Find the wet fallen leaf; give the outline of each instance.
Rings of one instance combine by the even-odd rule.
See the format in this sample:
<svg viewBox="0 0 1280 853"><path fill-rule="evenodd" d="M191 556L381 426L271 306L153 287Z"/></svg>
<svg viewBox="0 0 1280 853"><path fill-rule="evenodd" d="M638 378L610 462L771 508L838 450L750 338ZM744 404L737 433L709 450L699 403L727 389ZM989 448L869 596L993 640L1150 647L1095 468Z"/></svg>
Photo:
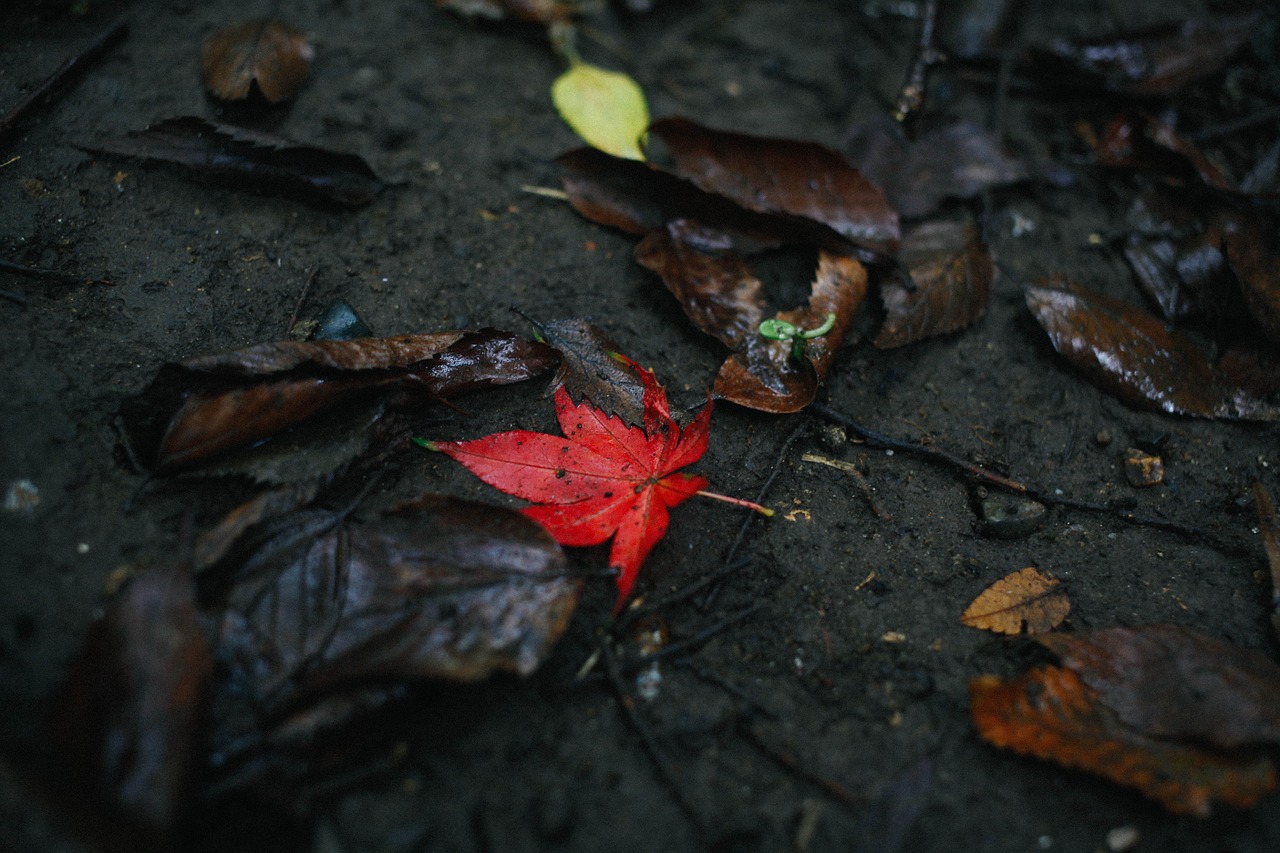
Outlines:
<svg viewBox="0 0 1280 853"><path fill-rule="evenodd" d="M1097 700L1097 695L1072 670L1043 666L1006 682L993 675L970 680L971 717L981 737L997 746L1095 773L1112 781L1136 789L1173 812L1208 817L1216 801L1240 808L1249 808L1276 786L1276 769L1265 755L1250 756L1216 752L1189 745L1158 740L1126 727Z"/></svg>
<svg viewBox="0 0 1280 853"><path fill-rule="evenodd" d="M824 224L854 243L880 252L894 252L900 235L897 212L888 204L882 190L856 170L841 153L812 142L737 133L709 128L683 117L661 119L652 125L649 133L662 141L675 160L677 173L708 192L729 198L747 210L768 214L789 214Z"/></svg>
<svg viewBox="0 0 1280 853"><path fill-rule="evenodd" d="M1052 630L1065 620L1071 609L1065 587L1058 581L1031 566L1012 573L997 581L981 593L965 610L960 621L967 626L1009 635L1024 634L1036 634Z"/></svg>
<svg viewBox="0 0 1280 853"><path fill-rule="evenodd" d="M710 404L683 430L671 417L665 392L652 373L629 362L644 384L644 428L630 426L587 403L575 404L563 387L555 394L556 413L565 438L522 430L495 434L471 441L435 442L428 446L452 457L485 482L505 492L536 503L523 512L544 526L562 546L591 546L613 537L609 564L619 571L616 610L623 604L632 589L644 559L666 532L669 511L707 486L706 478L677 472L700 458L707 448L711 410Z"/></svg>
<svg viewBox="0 0 1280 853"><path fill-rule="evenodd" d="M1185 333L1169 330L1155 316L1124 302L1076 288L1066 289L1056 286L1030 286L1025 291L1026 302L1059 353L1101 387L1131 405L1172 413L1211 418L1275 420L1277 409L1253 398L1231 383L1195 341Z"/></svg>
<svg viewBox="0 0 1280 853"><path fill-rule="evenodd" d="M1125 34L1107 40L1075 41L1056 39L1038 55L1041 61L1047 56L1053 56L1071 65L1076 73L1063 75L1078 85L1081 71L1091 76L1106 90L1138 95L1170 95L1193 81L1217 73L1247 42L1261 19L1257 10L1244 13L1178 21L1173 24ZM1061 74L1061 69L1050 66L1043 69L1045 75Z"/></svg>
<svg viewBox="0 0 1280 853"><path fill-rule="evenodd" d="M196 604L190 566L168 566L142 572L107 606L105 614L91 628L58 693L51 718L50 737L59 757L48 769L74 811L87 810L89 820L108 825L99 829L114 834L141 833L131 844L132 849L147 849L141 839L172 843L172 834L191 800L201 761L198 745L205 719L207 688L214 662Z"/></svg>
<svg viewBox="0 0 1280 853"><path fill-rule="evenodd" d="M1230 193L1237 192L1236 185L1189 140L1180 134L1171 126L1151 116L1121 116L1113 120L1104 130L1097 142L1097 157L1100 164L1113 168L1149 171L1180 181L1197 180L1210 188Z"/></svg>
<svg viewBox="0 0 1280 853"><path fill-rule="evenodd" d="M1227 257L1240 284L1246 306L1251 316L1273 344L1280 344L1280 249L1277 244L1280 239L1280 228L1274 220L1259 213L1240 221L1238 230L1225 238Z"/></svg>
<svg viewBox="0 0 1280 853"><path fill-rule="evenodd" d="M882 187L889 202L902 217L917 218L933 213L947 198L968 199L990 188L1021 182L1029 178L1029 170L1024 162L1012 154L986 129L972 122L959 122L925 130L914 142L908 140L899 123L888 117L863 123L853 130L845 147L851 161L872 181Z"/></svg>
<svg viewBox="0 0 1280 853"><path fill-rule="evenodd" d="M164 366L146 391L122 409L127 429L143 462L165 472L192 465L231 449L251 445L315 416L368 395L404 389L438 399L482 387L522 381L552 366L556 355L547 347L503 331L488 329L345 341L271 342Z"/></svg>
<svg viewBox="0 0 1280 853"><path fill-rule="evenodd" d="M1266 554L1272 587L1272 609L1271 622L1275 633L1280 639L1280 518L1277 514L1271 495L1261 481L1254 481L1252 488L1259 525L1259 531L1262 537Z"/></svg>
<svg viewBox="0 0 1280 853"><path fill-rule="evenodd" d="M554 81L551 90L552 99L563 120L590 146L615 156L636 160L645 159L640 146L649 122L648 106L643 92L637 83L628 75L578 61L571 64L570 68Z"/></svg>
<svg viewBox="0 0 1280 853"><path fill-rule="evenodd" d="M545 657L566 626L580 594L581 581L567 576L563 551L544 530L515 511L439 496L424 496L363 523L324 509L303 510L273 522L248 560L207 570L231 582L219 605L218 655L228 666L230 679L262 712L273 714L372 680L437 678L473 682L499 670L529 675Z"/></svg>
<svg viewBox="0 0 1280 853"><path fill-rule="evenodd" d="M616 357L622 349L599 328L583 320L570 319L535 324L543 340L560 354L560 366L553 383L553 390L563 386L575 401L588 401L607 415L616 415L629 425L638 426L644 422L644 387L634 371L627 369Z"/></svg>
<svg viewBox="0 0 1280 853"><path fill-rule="evenodd" d="M797 412L812 402L866 295L867 275L863 265L851 257L821 252L809 300L805 306L775 314L772 319L803 329L818 329L833 314L834 322L826 333L805 342L798 359L791 342L767 339L760 331L765 317L763 286L743 259L730 252L714 254L696 248L704 243L691 223L674 221L666 231L652 231L636 248L636 261L659 275L695 326L720 340L733 351L716 376L715 396L758 410L776 413Z"/></svg>
<svg viewBox="0 0 1280 853"><path fill-rule="evenodd" d="M205 40L201 56L201 68L205 85L215 97L224 100L237 100L247 98L255 85L267 102L278 103L292 99L306 81L315 52L305 34L278 20L260 18L218 30Z"/></svg>
<svg viewBox="0 0 1280 853"><path fill-rule="evenodd" d="M189 116L167 119L142 130L80 147L93 153L123 155L179 165L207 178L233 182L254 190L268 190L297 196L312 201L349 207L363 206L372 201L384 186L366 162L356 155L302 145L282 138Z"/></svg>
<svg viewBox="0 0 1280 853"><path fill-rule="evenodd" d="M873 343L879 348L892 348L958 330L975 322L986 313L995 269L991 254L970 222L936 221L920 224L904 237L899 261L910 275L914 286L909 288L899 280L886 281L880 289L887 317Z"/></svg>
<svg viewBox="0 0 1280 853"><path fill-rule="evenodd" d="M534 23L546 24L569 19L579 5L578 0L436 0L436 6L454 11L468 17L496 20L509 19Z"/></svg>
<svg viewBox="0 0 1280 853"><path fill-rule="evenodd" d="M1079 676L1122 721L1152 736L1175 739L1190 739L1228 749L1251 743L1280 743L1280 668L1262 653L1223 641L1186 627L1170 625L1099 629L1080 634L1055 633L1036 638Z"/></svg>

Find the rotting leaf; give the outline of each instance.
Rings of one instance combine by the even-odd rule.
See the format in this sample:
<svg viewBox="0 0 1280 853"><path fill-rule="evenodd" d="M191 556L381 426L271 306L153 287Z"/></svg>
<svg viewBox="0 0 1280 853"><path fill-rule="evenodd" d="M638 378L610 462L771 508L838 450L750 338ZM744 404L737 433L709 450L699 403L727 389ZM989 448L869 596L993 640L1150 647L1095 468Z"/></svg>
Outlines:
<svg viewBox="0 0 1280 853"><path fill-rule="evenodd" d="M607 334L592 324L580 319L568 319L535 324L543 340L560 354L560 366L552 384L552 391L563 386L575 401L587 400L608 415L616 415L629 425L640 426L644 418L644 387L633 371L626 368L615 356L622 350Z"/></svg>
<svg viewBox="0 0 1280 853"><path fill-rule="evenodd" d="M554 81L551 90L552 99L560 116L582 139L595 148L615 156L636 160L645 160L640 145L649 121L648 107L643 91L635 81L626 74L598 67L582 61L576 61Z"/></svg>
<svg viewBox="0 0 1280 853"><path fill-rule="evenodd" d="M824 224L857 245L879 252L894 252L900 239L898 213L888 204L882 190L856 170L841 153L812 142L745 134L708 128L684 117L674 117L659 120L650 127L650 134L663 142L675 160L677 173L708 192L727 197L748 210L768 214L789 214Z"/></svg>
<svg viewBox="0 0 1280 853"><path fill-rule="evenodd" d="M1107 126L1097 141L1097 155L1099 164L1114 168L1151 171L1179 181L1197 180L1209 188L1227 193L1237 193L1237 186L1190 141L1177 132L1173 127L1151 116L1126 116L1117 117Z"/></svg>
<svg viewBox="0 0 1280 853"><path fill-rule="evenodd" d="M224 100L239 100L248 97L255 85L269 103L278 103L292 99L306 81L315 51L305 34L278 20L260 18L218 30L205 40L201 56L201 68L205 85L215 97Z"/></svg>
<svg viewBox="0 0 1280 853"><path fill-rule="evenodd" d="M969 686L972 720L980 735L995 746L1089 771L1139 791L1173 812L1208 817L1216 801L1241 809L1253 806L1276 785L1276 768L1266 756L1222 753L1180 743L1157 740L1125 726L1097 699L1097 695L1072 670L1042 666L1008 682L991 675L971 679Z"/></svg>
<svg viewBox="0 0 1280 853"><path fill-rule="evenodd" d="M903 218L923 217L938 209L947 198L969 199L990 188L1021 182L1029 178L1029 170L1023 161L1012 154L986 129L972 122L959 122L925 130L914 142L908 140L899 123L888 117L867 122L854 129L846 145L850 160L872 181L882 188L889 202Z"/></svg>
<svg viewBox="0 0 1280 853"><path fill-rule="evenodd" d="M1229 749L1251 743L1280 744L1280 667L1259 651L1244 648L1182 626L1152 625L1133 628L1114 627L1077 634L1055 633L1036 638L1098 693L1100 700L1127 724L1155 737L1193 740Z"/></svg>
<svg viewBox="0 0 1280 853"><path fill-rule="evenodd" d="M485 482L509 494L535 502L523 512L549 530L560 544L578 547L595 545L613 537L609 564L618 570L616 610L620 609L632 589L645 558L667 531L669 510L692 497L708 485L702 476L680 473L680 469L700 459L708 446L711 403L683 429L671 417L666 394L652 373L627 360L644 384L644 428L630 426L586 403L575 404L563 387L555 395L557 416L564 438L520 429L468 441L434 442L426 446L449 455Z"/></svg>
<svg viewBox="0 0 1280 853"><path fill-rule="evenodd" d="M1009 635L1024 634L1036 634L1051 630L1063 622L1070 612L1070 604L1063 584L1032 567L1028 567L1012 573L997 581L981 593L965 610L960 621L967 626Z"/></svg>
<svg viewBox="0 0 1280 853"><path fill-rule="evenodd" d="M908 233L903 240L900 261L914 282L914 288L909 288L899 281L886 281L880 289L887 317L873 344L880 348L892 348L958 330L975 322L986 313L995 269L990 252L971 222L936 221L921 224Z"/></svg>
<svg viewBox="0 0 1280 853"><path fill-rule="evenodd" d="M346 341L277 341L165 365L147 390L121 410L134 445L144 462L163 472L186 467L231 449L252 444L328 410L370 394L408 389L436 399L484 387L523 381L554 365L556 355L549 347L502 331L485 329Z"/></svg>
<svg viewBox="0 0 1280 853"><path fill-rule="evenodd" d="M88 808L87 820L104 823L112 834L139 833L129 846L133 849L148 849L141 839L168 844L192 797L200 760L199 741L205 721L207 688L214 661L199 613L189 565L148 569L137 576L107 605L105 613L90 629L57 694L50 723L50 742L58 757L49 767L72 809Z"/></svg>
<svg viewBox="0 0 1280 853"><path fill-rule="evenodd" d="M1049 336L1055 349L1099 386L1129 404L1171 413L1211 418L1275 420L1276 409L1252 397L1231 383L1209 358L1206 352L1187 334L1167 329L1158 318L1132 305L1078 288L1066 289L1060 286L1032 286L1025 288L1026 303ZM1048 283L1061 286L1060 279Z"/></svg>
<svg viewBox="0 0 1280 853"><path fill-rule="evenodd" d="M352 207L364 206L372 201L385 186L368 164L357 155L297 144L289 140L192 116L165 119L145 129L80 147L89 152L134 157L178 165L210 178L234 182L254 190L265 189L297 196L309 201Z"/></svg>
<svg viewBox="0 0 1280 853"><path fill-rule="evenodd" d="M301 511L272 526L273 534L237 569L219 610L219 650L233 681L261 710L272 713L371 680L440 678L473 682L500 670L529 675L545 657L563 631L580 595L581 581L567 576L563 552L546 531L516 511L429 494L364 523L320 510Z"/></svg>
<svg viewBox="0 0 1280 853"><path fill-rule="evenodd" d="M637 262L658 274L696 327L722 341L733 353L720 368L714 387L715 396L755 409L775 413L799 412L813 400L864 299L867 287L867 273L861 263L851 257L822 252L807 305L773 316L800 329L819 329L830 315L836 315L830 331L805 343L802 359L796 360L791 343L765 338L759 331L765 316L763 288L744 260L732 252L713 254L696 248L705 244L692 223L676 221L665 231L651 232L636 248Z"/></svg>
<svg viewBox="0 0 1280 853"><path fill-rule="evenodd" d="M1238 230L1225 238L1227 258L1240 284L1246 306L1251 316L1273 344L1280 344L1280 230L1274 219L1259 213L1241 220Z"/></svg>

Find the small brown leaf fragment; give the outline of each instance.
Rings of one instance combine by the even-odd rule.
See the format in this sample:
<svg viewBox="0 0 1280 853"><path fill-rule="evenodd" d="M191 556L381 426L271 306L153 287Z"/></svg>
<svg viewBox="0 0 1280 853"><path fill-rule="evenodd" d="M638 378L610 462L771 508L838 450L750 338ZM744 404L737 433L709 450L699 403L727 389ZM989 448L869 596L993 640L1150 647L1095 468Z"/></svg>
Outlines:
<svg viewBox="0 0 1280 853"><path fill-rule="evenodd" d="M1266 756L1216 752L1174 742L1156 740L1124 726L1108 709L1099 703L1096 695L1073 671L1043 666L1007 682L989 674L969 681L971 717L981 737L997 746L1094 773L1137 790L1173 812L1208 817L1216 801L1241 809L1251 807L1276 786L1276 768Z"/></svg>
<svg viewBox="0 0 1280 853"><path fill-rule="evenodd" d="M1132 305L1073 286L1030 286L1024 291L1027 305L1048 334L1055 349L1092 381L1128 404L1170 413L1212 418L1275 420L1277 410L1234 386L1210 360L1207 354L1189 335L1167 329L1158 318ZM1060 279L1049 284L1062 285Z"/></svg>
<svg viewBox="0 0 1280 853"><path fill-rule="evenodd" d="M1126 480L1136 488L1144 488L1154 486L1164 482L1164 463L1161 457L1136 448L1127 448L1124 454L1123 467Z"/></svg>
<svg viewBox="0 0 1280 853"><path fill-rule="evenodd" d="M267 102L278 103L292 99L298 92L308 77L314 49L303 33L278 20L261 18L220 29L206 39L202 48L201 69L205 85L214 96L222 100L238 100L248 97L255 84Z"/></svg>
<svg viewBox="0 0 1280 853"><path fill-rule="evenodd" d="M1063 622L1070 611L1070 604L1062 584L1032 566L1012 573L997 581L981 593L966 609L960 621L967 626L1009 635L1040 633L1051 630Z"/></svg>
<svg viewBox="0 0 1280 853"><path fill-rule="evenodd" d="M1081 634L1052 633L1036 638L1098 693L1101 701L1128 725L1150 735L1165 738L1188 738L1228 749L1251 743L1280 743L1280 668L1261 652L1237 646L1183 626L1151 625L1134 628L1104 628Z"/></svg>
<svg viewBox="0 0 1280 853"><path fill-rule="evenodd" d="M650 126L650 134L662 140L676 161L677 172L705 191L727 197L748 210L769 214L790 214L823 223L856 244L883 252L895 250L899 237L898 214L887 202L882 191L853 167L842 154L812 142L751 135L713 129L681 117L663 118Z"/></svg>
<svg viewBox="0 0 1280 853"><path fill-rule="evenodd" d="M601 329L583 320L569 319L537 324L537 328L548 345L560 353L560 367L552 383L552 391L563 385L575 401L589 400L593 406L609 415L616 415L632 426L643 426L643 386L638 380L634 371L627 369L615 357L622 349Z"/></svg>
<svg viewBox="0 0 1280 853"><path fill-rule="evenodd" d="M902 264L916 285L910 289L897 280L888 281L880 288L887 316L873 344L880 348L892 348L954 331L974 323L986 313L995 267L991 255L971 222L936 221L921 224L905 236L900 254Z"/></svg>

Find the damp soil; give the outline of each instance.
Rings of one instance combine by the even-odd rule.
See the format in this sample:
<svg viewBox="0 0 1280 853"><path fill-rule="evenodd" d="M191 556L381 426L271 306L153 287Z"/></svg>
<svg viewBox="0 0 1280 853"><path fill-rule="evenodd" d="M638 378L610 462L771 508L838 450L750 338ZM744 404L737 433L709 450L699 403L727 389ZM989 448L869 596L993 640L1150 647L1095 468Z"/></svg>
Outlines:
<svg viewBox="0 0 1280 853"><path fill-rule="evenodd" d="M753 607L661 671L654 697L642 699L629 675L625 704L599 670L576 677L610 618L612 581L595 576L566 635L537 674L474 685L416 684L403 702L351 737L352 762L316 772L305 798L238 795L201 803L184 847L194 850L447 851L874 850L876 796L924 758L934 767L901 850L1095 851L1121 826L1136 829L1139 851L1268 851L1280 848L1280 797L1204 820L1169 815L1134 792L986 746L969 726L966 681L980 673L1012 674L1039 657L1028 645L961 626L958 615L985 586L1015 569L1038 565L1068 585L1072 629L1177 622L1274 654L1264 556L1253 526L1249 484L1278 465L1275 427L1175 418L1131 410L1085 382L1057 358L1024 306L1020 284L1057 271L1121 298L1140 298L1110 235L1120 232L1127 200L1122 180L1064 161L1077 146L1071 122L1103 113L1098 102L1015 89L999 116L1009 142L1054 174L972 204L1003 267L987 317L961 333L891 351L848 343L823 390L824 402L870 428L986 463L1048 491L1198 528L1200 536L1127 523L1113 514L1052 509L1038 531L1011 541L984 534L973 488L951 468L843 440L811 415L767 416L725 405L714 413L710 450L695 468L725 494L757 496L779 512L766 522L710 500L684 504L649 559L639 590L658 599L722 568L734 542L741 560L711 599L675 602L659 612L672 639L689 638ZM467 22L424 1L94 3L79 17L51 2L6 4L0 36L0 104L8 104L123 14L131 19L130 36L18 135L0 161L0 257L94 282L46 282L0 273L0 482L30 481L39 503L0 514L0 692L6 745L37 736L40 710L120 577L178 554L192 525L211 521L250 491L242 482L190 478L148 483L121 452L115 414L169 360L285 337L293 318L314 318L336 299L348 301L378 335L487 325L529 331L512 307L538 318L588 317L659 375L679 405L698 406L724 353L692 328L659 281L632 261L633 238L600 228L524 186L556 187L555 156L577 144L547 100L559 63L535 29ZM812 139L840 149L854 123L886 113L910 64L917 24L883 3L667 1L649 15L598 14L582 46L590 59L627 70L646 88L655 116L682 114L725 129ZM361 154L391 185L369 207L345 212L200 181L168 168L93 156L76 147L181 114L245 123L298 141ZM197 61L200 40L223 24L272 11L315 37L314 75L293 104L253 116L229 112L203 94ZM507 428L555 429L541 380L423 413L418 429L437 438L472 437ZM1201 13L1201 3L1083 2L1034 5L1030 35L1098 33ZM512 504L444 458L411 447L396 456L367 498L373 508L428 490ZM75 849L9 779L4 786L1 835L22 850ZM993 120L992 75L941 73L932 80L931 114ZM1124 479L1121 459L1129 446L1158 450L1167 465L1164 484L1138 490ZM846 472L806 460L815 454L859 465L869 492ZM586 572L604 566L604 549L575 549L571 559Z"/></svg>

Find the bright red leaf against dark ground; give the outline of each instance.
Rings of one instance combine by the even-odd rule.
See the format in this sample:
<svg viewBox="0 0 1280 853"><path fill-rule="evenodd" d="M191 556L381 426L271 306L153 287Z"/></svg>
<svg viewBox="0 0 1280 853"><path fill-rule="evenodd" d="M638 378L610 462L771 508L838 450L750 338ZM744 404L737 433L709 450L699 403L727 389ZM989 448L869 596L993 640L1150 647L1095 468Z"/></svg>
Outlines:
<svg viewBox="0 0 1280 853"><path fill-rule="evenodd" d="M703 490L708 482L701 476L675 473L703 456L708 446L710 403L683 431L671 416L665 392L651 372L627 360L644 384L644 428L631 426L584 401L575 404L562 386L555 394L555 405L564 438L522 430L499 433L470 441L430 443L430 447L447 454L489 484L505 492L536 503L523 512L544 526L562 546L592 546L614 537L609 563L618 570L619 608L631 590L644 559L668 528L668 510Z"/></svg>

